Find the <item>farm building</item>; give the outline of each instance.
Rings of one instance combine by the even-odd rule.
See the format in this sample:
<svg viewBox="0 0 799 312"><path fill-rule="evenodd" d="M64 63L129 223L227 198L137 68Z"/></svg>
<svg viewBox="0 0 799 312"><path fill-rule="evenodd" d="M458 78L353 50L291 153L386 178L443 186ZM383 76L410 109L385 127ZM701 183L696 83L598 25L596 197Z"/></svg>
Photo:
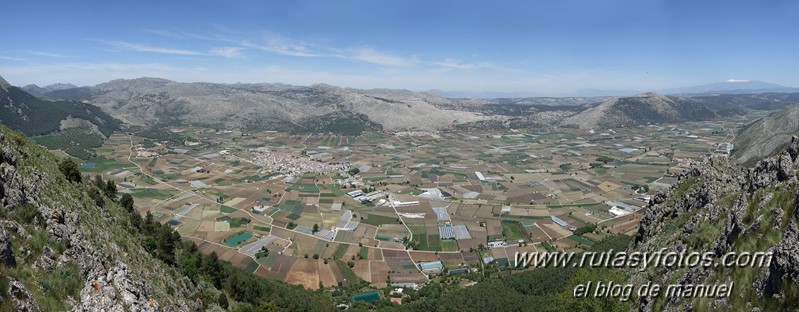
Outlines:
<svg viewBox="0 0 799 312"><path fill-rule="evenodd" d="M258 205L257 205L253 207L253 212L258 214L262 213L269 208L270 208L270 206Z"/></svg>
<svg viewBox="0 0 799 312"><path fill-rule="evenodd" d="M469 269L467 268L460 268L456 269L450 270L448 272L449 275L455 275L469 273Z"/></svg>
<svg viewBox="0 0 799 312"><path fill-rule="evenodd" d="M423 262L419 263L419 266L423 273L430 274L440 273L443 269L443 263L440 261L433 261L429 262Z"/></svg>
<svg viewBox="0 0 799 312"><path fill-rule="evenodd" d="M567 223L561 219L555 216L551 216L551 220L557 224L563 227L567 227L569 226L568 223Z"/></svg>
<svg viewBox="0 0 799 312"><path fill-rule="evenodd" d="M488 248L494 248L507 246L507 243L504 241L495 241L493 242L488 242Z"/></svg>

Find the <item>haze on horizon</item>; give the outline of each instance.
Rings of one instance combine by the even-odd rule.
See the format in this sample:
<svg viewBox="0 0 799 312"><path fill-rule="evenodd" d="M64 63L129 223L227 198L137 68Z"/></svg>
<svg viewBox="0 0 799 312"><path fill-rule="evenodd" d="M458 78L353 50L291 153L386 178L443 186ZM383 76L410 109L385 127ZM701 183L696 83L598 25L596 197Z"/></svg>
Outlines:
<svg viewBox="0 0 799 312"><path fill-rule="evenodd" d="M14 85L65 83L92 85L119 78L158 77L184 82L276 82L301 85L324 83L344 87L520 93L540 95L562 95L585 89L610 90L649 90L680 87L731 80L759 80L789 86L799 86L799 62L796 57L799 41L789 39L799 27L799 3L784 0L765 3L746 1L562 1L550 3L465 1L405 1L401 3L362 1L247 1L224 3L206 0L179 3L147 1L131 3L16 2L6 4L4 41L0 48L0 74Z"/></svg>

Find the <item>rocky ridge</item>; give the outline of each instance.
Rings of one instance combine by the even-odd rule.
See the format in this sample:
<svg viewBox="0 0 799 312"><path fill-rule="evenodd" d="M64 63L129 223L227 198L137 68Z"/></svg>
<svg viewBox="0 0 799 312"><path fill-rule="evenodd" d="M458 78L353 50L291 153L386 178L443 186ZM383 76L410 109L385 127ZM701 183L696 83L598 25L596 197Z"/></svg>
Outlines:
<svg viewBox="0 0 799 312"><path fill-rule="evenodd" d="M706 284L734 282L736 288L731 297L721 299L651 298L647 297L639 298L639 311L669 311L740 310L763 311L795 309L799 302L797 294L799 282L799 209L796 209L799 184L796 174L799 163L799 138L793 137L788 147L780 154L760 161L754 167L746 169L721 156L710 157L680 175L676 184L657 193L646 208L638 233L628 251L654 252L663 248L667 251L711 251L717 258L728 252L750 252L763 251L772 252L773 258L768 266L749 268L725 268L698 266L689 268L672 268L658 267L632 273L631 282L638 285L650 281L663 284Z"/></svg>
<svg viewBox="0 0 799 312"><path fill-rule="evenodd" d="M157 311L184 311L195 310L196 302L190 298L194 287L190 281L167 270L165 266L148 255L135 235L128 232L127 218L122 217L121 208L111 202L100 208L87 196L84 185L67 182L54 165L59 162L53 156L0 125L0 269L8 286L6 294L0 294L0 306L4 298L10 298L10 307L18 311L42 311L41 300L49 300L46 292L31 288L31 277L41 281L54 279L53 274L73 274L83 285L77 296L57 298L61 307L79 311ZM29 224L23 224L6 218L20 215L32 215ZM24 269L33 272L34 276L17 273ZM52 302L48 302L48 309L53 309Z"/></svg>

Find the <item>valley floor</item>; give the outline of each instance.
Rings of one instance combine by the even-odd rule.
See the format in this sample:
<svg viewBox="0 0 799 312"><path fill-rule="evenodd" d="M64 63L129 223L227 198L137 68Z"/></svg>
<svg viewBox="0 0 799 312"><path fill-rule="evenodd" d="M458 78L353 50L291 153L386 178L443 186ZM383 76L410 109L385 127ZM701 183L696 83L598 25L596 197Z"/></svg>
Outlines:
<svg viewBox="0 0 799 312"><path fill-rule="evenodd" d="M123 133L112 135L97 152L98 156L82 163L82 171L95 173L116 181L120 191L132 194L140 212L150 212L158 221L173 225L185 239L196 241L203 253L216 252L220 258L256 274L315 289L363 280L377 287L421 285L437 272L461 267L492 272L510 269L516 252L552 250L580 251L615 233L635 233L644 205L657 190L669 186L679 172L704 155L728 152L728 144L743 123L740 119L605 130L560 129L553 132L367 132L359 136L321 134L301 135L273 132L247 133L199 128L168 129L179 140L161 137L154 139Z"/></svg>

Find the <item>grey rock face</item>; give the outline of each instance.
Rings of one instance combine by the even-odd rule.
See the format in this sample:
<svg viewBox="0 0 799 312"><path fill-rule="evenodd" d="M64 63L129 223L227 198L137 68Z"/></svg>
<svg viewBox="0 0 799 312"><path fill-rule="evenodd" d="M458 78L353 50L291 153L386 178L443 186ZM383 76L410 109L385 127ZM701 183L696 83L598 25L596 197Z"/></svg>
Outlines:
<svg viewBox="0 0 799 312"><path fill-rule="evenodd" d="M34 265L36 267L46 271L52 271L55 267L55 253L53 249L49 246L45 246L42 251L41 255Z"/></svg>
<svg viewBox="0 0 799 312"><path fill-rule="evenodd" d="M718 256L733 250L733 246L742 239L755 235L758 240L771 231L780 231L782 240L766 250L774 254L768 266L761 268L754 283L742 287L750 287L761 297L770 300L786 300L786 285L799 285L799 209L784 206L785 194L778 191L799 189L796 173L799 162L799 138L795 137L783 153L761 160L752 168L745 170L723 158L712 157L678 176L678 183L656 194L647 207L634 242L629 248L636 251L651 251L664 248L668 251L685 249L684 243L693 240L692 233L708 222L721 227L713 240L689 248L713 251ZM683 271L671 268L654 268L645 273L635 273L630 280L635 283L651 280L661 282L674 281L684 284L706 283L711 276L719 278L712 267L697 266ZM664 311L694 310L693 301L670 297L660 309ZM717 299L703 307L721 310L730 309L727 299ZM651 298L640 298L638 303L639 311L650 311L656 308ZM671 227L666 231L666 224L672 224L676 220L685 220L677 227ZM786 211L793 209L793 215L786 220ZM799 202L799 192L795 192L795 204ZM729 199L730 194L737 194L734 200ZM727 282L732 281L728 275Z"/></svg>
<svg viewBox="0 0 799 312"><path fill-rule="evenodd" d="M94 270L89 274L86 286L80 293L81 300L80 304L74 307L72 311L157 311L159 308L158 303L151 299L145 292L145 288L143 284L134 280L128 273L128 269L126 265L120 262L107 270L100 268Z"/></svg>
<svg viewBox="0 0 799 312"><path fill-rule="evenodd" d="M761 280L755 283L758 293L766 297L779 298L782 291L782 287L786 282L795 285L799 282L799 230L795 222L791 221L781 241L775 246L768 250L774 254L765 277Z"/></svg>
<svg viewBox="0 0 799 312"><path fill-rule="evenodd" d="M34 299L32 294L27 290L23 284L16 280L8 276L8 294L11 300L12 305L16 311L23 312L27 312L42 311L38 305Z"/></svg>
<svg viewBox="0 0 799 312"><path fill-rule="evenodd" d="M0 262L7 267L11 268L16 267L16 262L13 251L11 241L4 229L0 228Z"/></svg>

